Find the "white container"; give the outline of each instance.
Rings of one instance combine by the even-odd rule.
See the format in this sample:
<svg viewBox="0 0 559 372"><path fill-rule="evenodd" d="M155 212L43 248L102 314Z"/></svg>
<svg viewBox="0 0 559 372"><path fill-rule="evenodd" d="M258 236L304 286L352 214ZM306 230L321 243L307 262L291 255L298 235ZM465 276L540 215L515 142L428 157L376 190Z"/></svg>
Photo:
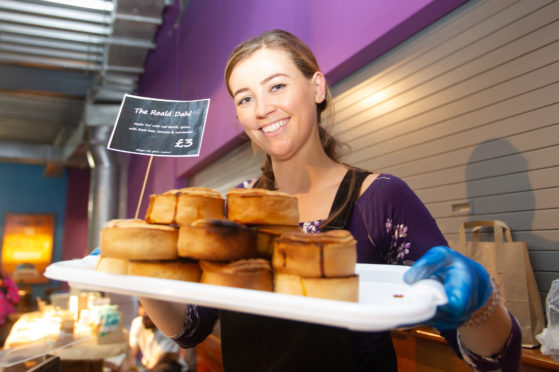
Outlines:
<svg viewBox="0 0 559 372"><path fill-rule="evenodd" d="M58 262L50 265L45 272L45 276L51 279L66 281L74 288L103 291L171 301L202 305L216 308L341 327L364 331L378 331L419 324L435 315L437 305L446 304L447 300L442 284L433 280L423 280L413 285L404 284L403 274L410 267L393 265L356 264L356 272L360 277L359 302L348 302L297 296L277 293L155 278L98 272L94 269L99 256L88 256L83 259Z"/></svg>

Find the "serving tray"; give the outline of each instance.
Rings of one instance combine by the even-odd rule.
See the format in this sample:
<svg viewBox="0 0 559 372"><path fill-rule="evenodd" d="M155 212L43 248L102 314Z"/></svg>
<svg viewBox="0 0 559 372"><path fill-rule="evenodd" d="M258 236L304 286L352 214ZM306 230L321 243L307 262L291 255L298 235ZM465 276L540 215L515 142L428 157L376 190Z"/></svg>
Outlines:
<svg viewBox="0 0 559 372"><path fill-rule="evenodd" d="M403 274L410 267L394 265L356 264L356 272L359 276L359 302L350 302L313 298L269 292L139 276L113 274L95 271L95 267L99 256L86 256L85 258L54 263L47 267L44 276L54 280L67 281L69 285L77 289L102 291L170 301L202 305L222 309L341 327L363 331L380 331L417 324L429 319L434 315L438 305L446 304L447 300L443 287L439 282L428 279L408 286L403 280Z"/></svg>

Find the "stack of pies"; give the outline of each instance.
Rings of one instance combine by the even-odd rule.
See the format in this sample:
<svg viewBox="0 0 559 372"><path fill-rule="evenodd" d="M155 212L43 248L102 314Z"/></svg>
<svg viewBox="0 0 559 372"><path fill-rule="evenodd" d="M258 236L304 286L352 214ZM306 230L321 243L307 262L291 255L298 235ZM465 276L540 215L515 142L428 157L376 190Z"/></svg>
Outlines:
<svg viewBox="0 0 559 372"><path fill-rule="evenodd" d="M223 252L208 252L207 247L203 246L197 247L198 254L200 254L202 271L202 283L272 291L273 287L272 271L269 259L270 253L266 258L266 253L271 251L270 247L272 238L267 239L267 246L263 246L262 231L257 227L270 225L277 226L289 225L298 230L298 210L297 199L285 193L256 189L232 189L227 194L227 224L222 221L218 227L214 225L212 230L218 228L222 231L216 236L212 234L212 238L216 239L214 246L222 247ZM231 238L237 235L236 230L242 229L241 225L249 231L250 240L239 241ZM206 235L207 229L197 236Z"/></svg>
<svg viewBox="0 0 559 372"><path fill-rule="evenodd" d="M282 234L275 242L273 255L274 287L276 292L306 296L347 301L358 301L358 277L355 273L356 257L356 241L347 230L335 230L317 234L308 234L301 232L291 232Z"/></svg>
<svg viewBox="0 0 559 372"><path fill-rule="evenodd" d="M146 276L177 280L198 281L200 276L200 269L197 263L179 259L176 248L178 236L177 228L169 225L150 224L142 220L112 220L101 231L100 240L101 256L98 262L97 270L113 273Z"/></svg>
<svg viewBox="0 0 559 372"><path fill-rule="evenodd" d="M186 225L196 220L206 218L223 218L225 200L218 191L209 188L201 187L189 187L176 190L170 190L161 194L150 195L149 203L145 219L147 223Z"/></svg>
<svg viewBox="0 0 559 372"><path fill-rule="evenodd" d="M144 220L112 220L101 231L100 242L101 256L96 270L114 273L155 277L169 279L191 281L199 281L201 274L200 266L196 260L186 259L179 256L177 247L180 225L188 224L197 219L206 217L219 218L223 217L224 198L217 191L207 188L194 187L175 190L170 190L161 194L151 195L147 212Z"/></svg>
<svg viewBox="0 0 559 372"><path fill-rule="evenodd" d="M195 281L210 284L278 292L283 293L348 301L357 301L358 291L358 278L355 274L356 252L356 242L348 231L340 230L315 234L306 234L299 228L297 198L285 193L259 189L232 189L227 194L227 205L219 192L208 188L196 187L168 191L151 197L145 220L112 220L102 229L100 239L101 257L97 269L113 273L147 276L178 280Z"/></svg>

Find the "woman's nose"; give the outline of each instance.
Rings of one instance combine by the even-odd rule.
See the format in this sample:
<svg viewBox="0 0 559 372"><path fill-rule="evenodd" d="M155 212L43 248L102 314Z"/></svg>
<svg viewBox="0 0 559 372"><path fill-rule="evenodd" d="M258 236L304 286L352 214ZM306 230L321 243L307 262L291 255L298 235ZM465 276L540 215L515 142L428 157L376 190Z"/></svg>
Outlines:
<svg viewBox="0 0 559 372"><path fill-rule="evenodd" d="M264 117L268 116L271 112L273 112L275 108L270 100L265 97L259 97L256 101L256 115L259 117Z"/></svg>

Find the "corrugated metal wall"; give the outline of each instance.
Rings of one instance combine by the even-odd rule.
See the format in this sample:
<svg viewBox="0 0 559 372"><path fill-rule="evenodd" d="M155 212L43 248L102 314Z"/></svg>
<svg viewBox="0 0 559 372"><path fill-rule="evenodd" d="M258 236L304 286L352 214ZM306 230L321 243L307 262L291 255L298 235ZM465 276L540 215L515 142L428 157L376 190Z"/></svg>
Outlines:
<svg viewBox="0 0 559 372"><path fill-rule="evenodd" d="M474 219L499 219L509 223L515 239L528 242L533 266L542 295L546 294L552 280L559 277L559 0L529 0L513 1L485 0L470 2L333 87L336 112L333 134L350 145L353 151L343 160L363 168L394 174L404 179L427 205L446 237L455 241L460 223ZM192 183L226 190L240 181L258 174L262 158L254 158L250 146L243 146L193 177ZM235 182L226 182L229 176Z"/></svg>
<svg viewBox="0 0 559 372"><path fill-rule="evenodd" d="M214 188L225 195L228 190L247 180L258 177L262 173L260 169L265 159L263 151L254 151L250 142L246 142L220 159L196 174L189 181L189 185L194 186L202 186Z"/></svg>

